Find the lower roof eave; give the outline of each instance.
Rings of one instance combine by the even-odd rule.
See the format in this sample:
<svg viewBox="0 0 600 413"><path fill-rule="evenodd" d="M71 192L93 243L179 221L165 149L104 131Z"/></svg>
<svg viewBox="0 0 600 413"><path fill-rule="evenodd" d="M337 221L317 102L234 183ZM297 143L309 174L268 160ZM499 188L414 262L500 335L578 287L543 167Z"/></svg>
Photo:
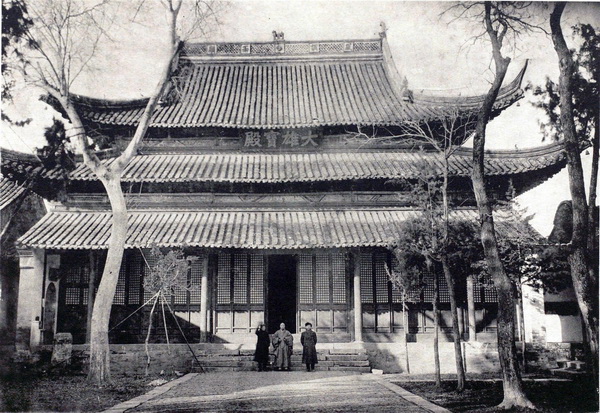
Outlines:
<svg viewBox="0 0 600 413"><path fill-rule="evenodd" d="M269 210L139 211L130 213L128 219L128 232L125 248L145 248L155 245L163 247L194 247L215 249L224 248L252 249L259 250L326 248L389 247L398 233L402 231L402 223L416 216L417 212L409 209L370 209L339 210L333 209L290 210L273 209ZM46 215L18 240L21 246L32 248L95 250L107 248L112 225L110 212L84 211L53 211ZM512 237L514 216L507 212L496 211L498 233L504 232L506 237ZM452 210L451 219L477 222L478 216L476 209ZM531 228L532 240L540 236Z"/></svg>

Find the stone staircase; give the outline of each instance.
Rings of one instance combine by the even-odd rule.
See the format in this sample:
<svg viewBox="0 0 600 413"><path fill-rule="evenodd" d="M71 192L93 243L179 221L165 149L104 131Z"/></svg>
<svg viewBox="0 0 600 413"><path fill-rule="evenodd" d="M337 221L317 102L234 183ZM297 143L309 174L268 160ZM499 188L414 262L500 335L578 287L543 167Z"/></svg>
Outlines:
<svg viewBox="0 0 600 413"><path fill-rule="evenodd" d="M254 350L235 349L229 350L220 349L216 350L200 350L196 354L199 364L192 358L192 372L198 372L229 371L252 371L257 370L257 365L253 360ZM371 371L370 363L366 351L359 349L318 349L318 364L315 365L315 370L320 371L350 371L368 373ZM302 364L302 349L295 350L291 358L292 371L296 371L305 370L306 366ZM271 354L270 358L271 364L275 357Z"/></svg>
<svg viewBox="0 0 600 413"><path fill-rule="evenodd" d="M550 369L551 374L555 376L569 379L589 374L586 368L586 363L582 361L574 360L568 360L557 360L556 363L558 366L558 368Z"/></svg>

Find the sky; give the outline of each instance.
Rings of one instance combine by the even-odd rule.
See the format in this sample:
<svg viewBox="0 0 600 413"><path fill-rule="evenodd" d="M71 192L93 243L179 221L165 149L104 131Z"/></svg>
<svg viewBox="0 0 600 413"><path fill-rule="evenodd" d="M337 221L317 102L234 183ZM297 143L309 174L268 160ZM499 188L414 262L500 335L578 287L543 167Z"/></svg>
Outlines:
<svg viewBox="0 0 600 413"><path fill-rule="evenodd" d="M387 37L394 60L401 74L406 76L410 89L450 95L468 95L485 93L493 77L490 44L484 41L472 42L472 37L480 27L472 22L458 21L451 22L451 14L439 15L451 5L446 2L353 1L285 1L281 0L260 1L241 0L222 3L218 26L205 37L193 41L271 41L273 30L285 32L285 40L329 40L378 38L381 29L380 22L385 22ZM158 76L159 60L164 59L167 37L166 18L157 5L159 0L151 0L132 24L127 18L132 15L131 2L113 2L118 17L110 28L111 41L102 42L90 69L79 78L72 88L75 93L101 98L118 99L146 97L154 87ZM505 111L488 126L487 149L509 149L535 147L544 144L539 126L543 114L529 103L530 94ZM55 113L37 99L39 91L24 87L16 91L15 105L3 105L3 109L17 117L33 117L35 122L24 128L3 124L1 146L27 152L43 144L43 127L50 124ZM550 38L541 31L522 36L518 41L518 49L508 52L512 59L506 81L513 80L528 58L529 64L523 84L541 85L547 76L557 81L558 63ZM519 204L534 216L532 224L543 236L550 233L556 208L561 201L570 198L566 169L546 182L519 197ZM563 30L570 35L569 27L578 23L589 23L600 28L600 3L569 3L563 17ZM548 31L546 16L551 12L548 4L536 3L536 16ZM584 164L589 177L590 155L584 156ZM568 44L575 45L569 36Z"/></svg>

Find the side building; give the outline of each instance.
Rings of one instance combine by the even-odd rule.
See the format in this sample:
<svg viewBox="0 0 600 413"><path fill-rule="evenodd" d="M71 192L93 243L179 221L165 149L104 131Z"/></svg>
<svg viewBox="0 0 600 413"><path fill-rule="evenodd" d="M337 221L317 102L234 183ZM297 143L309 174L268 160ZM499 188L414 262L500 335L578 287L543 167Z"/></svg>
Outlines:
<svg viewBox="0 0 600 413"><path fill-rule="evenodd" d="M214 346L252 346L257 322L265 321L271 333L283 322L296 335L309 320L318 334L321 348L361 347L370 350L372 365L401 364L402 357L385 354L401 351L396 344L407 337L416 345L427 345L433 329L432 303L433 289L428 275L424 275L425 287L409 305L405 326L400 296L388 280L386 269L395 265L389 246L393 244L402 222L417 213L408 187L426 171L442 176L443 160L430 144L403 136L406 125L427 125L439 134L448 118L464 130L473 119L484 96L440 97L412 93L395 67L384 34L378 39L334 41L289 42L279 36L267 43L200 43L183 45L167 91L155 113L144 144L125 171L122 180L130 214L126 250L113 304L110 338L113 344L142 343L146 335L148 308L130 315L152 297L144 288L144 278L153 262L149 247L181 248L192 264L187 278L192 290L175 291L169 299L182 330L168 316L166 326L157 323L151 339L156 342L175 341L207 342ZM22 275L37 298L19 302L21 343L28 345L32 318L41 316L42 342L51 343L55 332L71 332L75 343L85 343L91 301L98 284L110 232L110 208L100 182L82 162L70 174L67 197L21 238ZM488 152L485 166L493 199L505 200L509 192L520 194L546 180L565 166L566 158L560 143L529 150ZM113 101L77 96L73 98L91 136L112 144L100 153L107 164L131 137L147 100ZM461 330L470 343L495 342L496 298L494 288L469 276L459 290ZM450 191L454 219L478 220L470 180L470 150L460 147L449 159ZM522 72L500 92L494 108L494 117L522 97ZM515 236L508 211L497 210L498 230L506 237ZM449 332L450 320L447 287L441 282L442 330ZM43 175L50 185L59 172L48 170ZM452 139L460 146L467 136L458 132Z"/></svg>

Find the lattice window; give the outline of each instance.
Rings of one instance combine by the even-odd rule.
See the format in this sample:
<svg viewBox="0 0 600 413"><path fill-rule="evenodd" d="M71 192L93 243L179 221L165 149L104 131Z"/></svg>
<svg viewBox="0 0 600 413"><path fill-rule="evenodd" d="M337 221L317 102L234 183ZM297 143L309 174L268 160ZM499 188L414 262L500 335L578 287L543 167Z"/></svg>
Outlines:
<svg viewBox="0 0 600 413"><path fill-rule="evenodd" d="M121 265L119 273L114 297L113 301L113 305L125 305L126 287L127 265L127 257L128 256L124 255Z"/></svg>
<svg viewBox="0 0 600 413"><path fill-rule="evenodd" d="M175 287L173 296L174 298L173 300L174 304L187 304L187 298L188 292L186 289L182 288L176 288Z"/></svg>
<svg viewBox="0 0 600 413"><path fill-rule="evenodd" d="M234 254L234 271L233 275L234 283L234 303L242 304L247 303L247 294L248 292L247 287L248 269L247 267L248 263L247 254Z"/></svg>
<svg viewBox="0 0 600 413"><path fill-rule="evenodd" d="M217 304L229 304L231 301L231 285L230 283L231 271L230 254L219 254L218 259L217 287Z"/></svg>
<svg viewBox="0 0 600 413"><path fill-rule="evenodd" d="M204 257L199 257L198 259L191 262L190 275L190 284L192 288L190 292L190 304L195 305L200 304L201 293L200 291L202 279L203 266L204 262L203 263Z"/></svg>
<svg viewBox="0 0 600 413"><path fill-rule="evenodd" d="M423 301L426 302L433 302L434 290L434 283L433 276L430 272L425 272L423 275L423 282L424 286L423 291Z"/></svg>
<svg viewBox="0 0 600 413"><path fill-rule="evenodd" d="M372 254L368 253L361 253L360 268L361 292L361 301L364 303L373 303L374 301L373 293L372 262Z"/></svg>
<svg viewBox="0 0 600 413"><path fill-rule="evenodd" d="M473 284L473 293L474 301L479 303L482 302L482 296L481 292L482 286L479 282L475 281Z"/></svg>
<svg viewBox="0 0 600 413"><path fill-rule="evenodd" d="M264 257L261 255L251 255L250 282L250 304L260 304L264 302Z"/></svg>
<svg viewBox="0 0 600 413"><path fill-rule="evenodd" d="M491 280L492 279L486 278L482 280L475 280L474 285L474 301L479 303L483 302L490 303L497 303L497 292Z"/></svg>
<svg viewBox="0 0 600 413"><path fill-rule="evenodd" d="M142 253L144 257L143 273L149 275L151 272L151 268L153 268L156 262L156 258L151 253L150 249L144 249ZM144 302L147 302L154 294L150 291L144 289L143 298Z"/></svg>
<svg viewBox="0 0 600 413"><path fill-rule="evenodd" d="M306 254L301 254L299 257L299 298L300 302L305 304L309 303L313 303L313 256Z"/></svg>
<svg viewBox="0 0 600 413"><path fill-rule="evenodd" d="M329 303L330 294L329 283L329 255L323 255L319 254L315 256L316 264L316 299L317 303Z"/></svg>
<svg viewBox="0 0 600 413"><path fill-rule="evenodd" d="M80 289L79 287L67 287L65 291L65 304L68 305L77 305L81 304L81 300Z"/></svg>
<svg viewBox="0 0 600 413"><path fill-rule="evenodd" d="M141 255L136 253L131 259L129 266L128 293L128 304L135 305L140 305L140 295L142 287L142 259Z"/></svg>
<svg viewBox="0 0 600 413"><path fill-rule="evenodd" d="M90 270L89 266L85 265L87 266L80 267L81 271L81 282L86 285L89 284L90 276Z"/></svg>
<svg viewBox="0 0 600 413"><path fill-rule="evenodd" d="M485 285L483 290L484 294L484 299L486 303L496 303L498 300L497 292L496 288L492 285Z"/></svg>
<svg viewBox="0 0 600 413"><path fill-rule="evenodd" d="M408 302L416 303L421 301L421 288L419 287L412 287L407 291L407 295L406 300Z"/></svg>
<svg viewBox="0 0 600 413"><path fill-rule="evenodd" d="M439 283L439 302L444 303L449 303L450 301L449 289L445 278L442 274L440 274L438 279Z"/></svg>
<svg viewBox="0 0 600 413"><path fill-rule="evenodd" d="M332 268L331 272L332 276L333 296L333 303L342 304L346 302L346 285L345 274L346 270L345 261L345 256L342 254L332 254L331 259L331 264Z"/></svg>
<svg viewBox="0 0 600 413"><path fill-rule="evenodd" d="M80 268L78 267L73 266L66 269L67 274L66 275L65 279L65 283L70 284L78 284L81 282L80 279Z"/></svg>
<svg viewBox="0 0 600 413"><path fill-rule="evenodd" d="M389 285L389 280L385 267L387 260L387 254L383 253L377 253L374 255L375 261L375 272L376 294L376 299L377 303L389 303L388 291Z"/></svg>
<svg viewBox="0 0 600 413"><path fill-rule="evenodd" d="M401 303L402 301L402 292L397 288L392 285L392 302L395 303ZM391 264L391 272L395 272L399 271L399 265L398 261L395 256L392 255Z"/></svg>

